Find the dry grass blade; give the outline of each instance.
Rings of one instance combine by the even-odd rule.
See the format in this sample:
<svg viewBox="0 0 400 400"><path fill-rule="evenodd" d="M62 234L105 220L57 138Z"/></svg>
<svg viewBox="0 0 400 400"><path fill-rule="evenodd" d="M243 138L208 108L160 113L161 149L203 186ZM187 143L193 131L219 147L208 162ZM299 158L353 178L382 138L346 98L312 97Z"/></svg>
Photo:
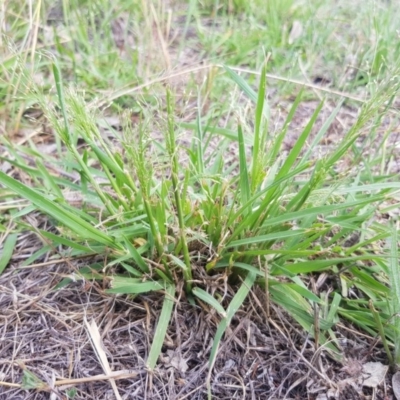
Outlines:
<svg viewBox="0 0 400 400"><path fill-rule="evenodd" d="M89 377L80 378L72 379L64 379L55 381L55 386L74 385L83 383L100 381L107 380L112 380L127 379L136 378L138 375L138 373L133 371L112 371L107 374L101 374Z"/></svg>
<svg viewBox="0 0 400 400"><path fill-rule="evenodd" d="M196 66L185 69L181 69L179 72L169 73L165 75L148 81L142 84L132 87L123 88L103 97L101 100L97 100L92 103L91 107L102 107L106 106L111 102L123 96L129 95L133 93L139 92L156 84L182 77L183 76L192 74L200 71L213 70L216 68L225 69L227 65L221 64L209 64ZM270 79L285 82L296 84L300 87L308 87L312 89L335 95L341 98L346 98L361 103L365 103L367 100L355 96L341 91L335 90L298 80L267 73L266 77ZM253 70L238 67L228 66L231 70L253 75L259 75L260 72Z"/></svg>
<svg viewBox="0 0 400 400"><path fill-rule="evenodd" d="M72 379L61 379L54 382L54 387L66 386L66 387L78 385L83 383L103 381L110 380L114 380L136 378L138 375L138 373L133 371L112 371L108 374L101 374L88 377ZM12 387L17 388L21 388L22 386L21 384L17 384L6 382L0 381L0 386Z"/></svg>
<svg viewBox="0 0 400 400"><path fill-rule="evenodd" d="M103 348L103 345L98 327L95 321L93 319L89 324L85 318L86 328L94 350L106 375L113 374L111 369L105 352ZM123 400L119 393L114 378L110 378L110 383L112 387L117 400Z"/></svg>

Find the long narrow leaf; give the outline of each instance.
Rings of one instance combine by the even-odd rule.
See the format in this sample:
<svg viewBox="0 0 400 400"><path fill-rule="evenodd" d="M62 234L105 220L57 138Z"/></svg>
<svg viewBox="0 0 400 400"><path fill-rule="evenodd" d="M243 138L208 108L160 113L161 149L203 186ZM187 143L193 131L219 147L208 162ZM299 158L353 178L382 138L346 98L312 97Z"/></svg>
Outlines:
<svg viewBox="0 0 400 400"><path fill-rule="evenodd" d="M277 179L287 174L293 166L298 158L301 151L305 145L307 139L310 134L323 105L322 101L314 112L310 120L298 139L289 154L277 176Z"/></svg>
<svg viewBox="0 0 400 400"><path fill-rule="evenodd" d="M303 161L307 160L320 141L327 131L341 108L343 103L343 100L339 102L339 103L326 120L322 126L319 130L313 141L305 153L303 157Z"/></svg>
<svg viewBox="0 0 400 400"><path fill-rule="evenodd" d="M111 289L107 289L105 293L114 294L135 294L146 293L152 291L158 291L164 289L164 285L156 281L150 281L144 282L139 278L130 278L122 276L114 276L111 282Z"/></svg>
<svg viewBox="0 0 400 400"><path fill-rule="evenodd" d="M368 205L376 201L382 200L385 196L377 195L376 196L372 196L366 199L359 200L342 203L338 204L315 207L310 208L297 211L289 213L284 213L276 217L270 218L264 222L263 227L274 226L272 225L280 224L284 222L291 221L308 216L322 214L320 215L325 215L331 212L340 210L364 205Z"/></svg>
<svg viewBox="0 0 400 400"><path fill-rule="evenodd" d="M192 292L197 297L207 303L215 309L221 316L225 318L226 317L226 313L224 309L220 303L211 295L207 292L200 288L196 287L195 287Z"/></svg>
<svg viewBox="0 0 400 400"><path fill-rule="evenodd" d="M169 323L171 318L174 303L175 287L174 285L169 285L166 289L166 293L163 305L160 316L158 321L157 326L150 351L147 361L147 367L151 370L153 370L156 364L157 360L161 353L162 348Z"/></svg>
<svg viewBox="0 0 400 400"><path fill-rule="evenodd" d="M231 78L243 91L256 105L257 101L257 97L258 98L257 94L249 85L244 79L231 69L228 66L224 65L224 67L228 74Z"/></svg>
<svg viewBox="0 0 400 400"><path fill-rule="evenodd" d="M246 204L250 197L250 188L246 157L246 152L244 144L243 133L241 125L239 123L238 127L239 149L239 175L240 173L239 180L240 184L241 204Z"/></svg>
<svg viewBox="0 0 400 400"><path fill-rule="evenodd" d="M211 399L211 388L210 383L212 370L215 363L220 342L224 333L232 318L240 307L250 291L254 283L256 278L256 274L252 272L249 272L246 278L237 292L233 298L229 306L226 311L226 318L222 319L217 329L214 339L213 344L210 355L209 364L209 371L207 380L208 392L208 398Z"/></svg>
<svg viewBox="0 0 400 400"><path fill-rule="evenodd" d="M18 238L18 234L17 233L13 233L8 235L4 243L2 252L0 254L0 276L4 270L7 266L13 254L16 243Z"/></svg>
<svg viewBox="0 0 400 400"><path fill-rule="evenodd" d="M59 205L49 200L33 189L14 179L5 174L4 172L0 171L0 182L22 197L30 201L46 214L50 215L64 225L68 227L83 238L92 239L101 243L115 247L113 239L101 231L71 212L68 211Z"/></svg>
<svg viewBox="0 0 400 400"><path fill-rule="evenodd" d="M368 254L361 256L347 257L339 258L319 260L313 260L302 262L295 263L285 267L290 272L297 274L314 272L323 270L335 265L340 264L346 262L353 262L359 260L372 260L379 257Z"/></svg>
<svg viewBox="0 0 400 400"><path fill-rule="evenodd" d="M398 249L398 231L396 226L392 223L391 230L392 235L389 241L390 256L388 266L389 273L391 285L391 304L392 312L395 316L394 323L395 348L394 353L394 361L397 367L400 365L400 320L399 316L400 310L400 269Z"/></svg>
<svg viewBox="0 0 400 400"><path fill-rule="evenodd" d="M124 238L125 244L127 248L127 249L137 265L143 272L147 273L149 272L149 268L147 264L137 250L130 242L125 236Z"/></svg>
<svg viewBox="0 0 400 400"><path fill-rule="evenodd" d="M260 156L265 150L261 148L261 147L264 142L265 134L262 133L263 114L265 102L266 76L266 68L264 65L261 72L261 74L259 86L257 103L255 113L254 141L253 144L252 157L253 161L252 166L251 176L252 194L258 185L259 181L258 177L262 168L265 167L262 163L261 157Z"/></svg>
<svg viewBox="0 0 400 400"><path fill-rule="evenodd" d="M253 244L260 243L272 240L279 240L294 237L300 235L304 236L306 231L307 230L301 229L289 231L282 231L264 235L251 237L244 239L234 241L225 247L228 248L245 245L249 245Z"/></svg>
<svg viewBox="0 0 400 400"><path fill-rule="evenodd" d="M90 248L82 245L78 243L74 240L70 240L66 238L59 235L56 235L50 232L42 230L39 230L40 234L44 237L51 240L53 243L60 244L69 248L79 250L82 252L87 253L93 253L93 250Z"/></svg>

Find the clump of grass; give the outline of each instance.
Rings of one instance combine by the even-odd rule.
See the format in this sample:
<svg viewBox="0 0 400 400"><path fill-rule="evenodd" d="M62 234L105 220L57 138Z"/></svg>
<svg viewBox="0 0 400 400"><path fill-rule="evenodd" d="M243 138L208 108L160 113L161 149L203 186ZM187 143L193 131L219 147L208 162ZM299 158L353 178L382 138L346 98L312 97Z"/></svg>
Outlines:
<svg viewBox="0 0 400 400"><path fill-rule="evenodd" d="M60 290L74 280L111 278L108 293L134 296L157 290L165 299L147 362L150 371L156 367L177 295L185 294L190 302L205 302L221 316L210 354L209 388L212 370L224 332L253 286L262 285L267 296L266 319L272 302L284 308L314 338L316 347L323 345L336 357L341 357L333 326L342 318L382 340L391 363L399 365L398 241L395 227L389 229L376 215L398 207L398 181L385 171L391 155L384 153L374 158L366 157L358 140L369 125L371 143L398 90L398 76L392 69L399 61L395 4L386 2L349 3L321 1L305 4L292 0L278 1L211 0L189 1L189 6L166 13L164 1L148 3L67 0L60 2L10 2L5 7L6 24L1 29L2 72L5 79L0 80L0 111L4 117L6 135L17 132L29 107L42 111L55 134L57 156L44 156L27 137L22 147L0 138L9 156L0 158L31 179L29 186L0 171L1 197L8 212L0 218L0 274L8 266L21 230L32 229L22 218L35 210L47 214L59 233L36 230L46 244L23 262L31 265L44 254L58 248L60 257L104 256L106 267L94 263L72 272L55 287ZM148 79L157 76L153 82L161 82L167 75L158 74L175 66L171 56L175 51L178 64L187 50L190 62L214 61L259 70L269 52L268 72L316 83L324 81L337 90L370 92L372 97L360 109L357 119L331 153L317 160L316 149L339 112L341 102L318 128L321 103L287 155L283 150L284 139L293 127L295 113L309 93L299 93L280 130L271 132L264 67L257 89L254 76L244 79L228 67L218 76L218 66L211 69L204 89L199 91L197 115L189 121L181 122L170 90L165 98L150 95ZM101 104L110 104L114 111L133 107L141 122L134 125L127 110L122 133L112 131L113 141L99 129L99 112L90 106L99 95ZM252 118L232 117L232 108L245 115L238 101L222 105L233 87L251 102ZM223 275L236 293L229 302L223 289L206 285ZM311 279L322 271L332 282L327 289L312 290ZM335 166L348 156L357 170L340 171ZM190 128L191 144L184 148L177 139ZM225 151L234 142L237 158L228 162ZM44 56L38 49L46 49L57 56L57 65ZM42 93L51 93L51 76L55 77L57 100ZM293 95L293 82L284 83L286 94ZM152 138L154 128L164 133L162 140ZM390 255L381 243L390 237ZM181 34L177 25L183 15L186 20ZM141 101L128 94L141 89ZM218 148L210 146L217 136L222 139ZM194 79L184 89L192 94ZM43 83L35 92L33 81ZM25 199L23 207L13 201Z"/></svg>
<svg viewBox="0 0 400 400"><path fill-rule="evenodd" d="M373 324L355 316L368 314L367 302L387 293L387 287L370 271L363 268L364 262L374 262L379 269L383 258L372 250L369 245L389 234L367 226L379 203L390 196L398 185L380 178L365 184L356 176L340 177L333 173L335 165L351 150L363 126L378 115L398 90L392 81L363 106L357 120L334 150L319 160L312 153L339 111L340 104L310 140L323 103L319 105L287 156L282 156L282 145L303 95L298 95L280 131L272 137L268 128L268 107L266 103L266 69L262 71L257 92L244 79L226 67L226 74L254 104L254 129L245 135L242 121L231 135L237 144L238 160L232 167L224 164L224 147L215 148L209 157L209 138L213 135L198 113L190 149L178 146L173 96L167 91L165 123L161 125L165 140L155 143L151 136L151 120L143 109L141 122L133 126L128 120L122 134L113 133L118 139L114 143L99 132L96 113L86 106L84 97L74 89L64 87L59 68L56 62L53 67L59 103L56 107L37 91L36 96L61 143L59 148L61 160L45 158L33 145L30 149L8 146L11 156L6 160L32 176L35 187L30 187L0 171L0 182L18 196L32 203L18 215L37 209L50 216L59 229L59 236L39 229L38 233L56 246L61 244L71 256L107 254L107 265L103 273L95 266L84 269L59 283L58 290L74 279L101 279L111 274L109 293L135 295L151 291L164 292L165 300L147 363L150 370L155 367L172 313L176 291L183 286L190 301L201 300L217 310L221 317L210 356L210 366L215 362L220 341L233 316L255 284L265 286L270 300L286 309L318 342L337 352L333 327L340 315L358 323L369 332L375 332ZM340 279L342 289L331 294L314 292L307 286L307 275L324 271ZM223 293L214 293L196 277L211 276L224 272L238 292L227 305ZM365 296L365 300L353 301L343 288L355 285ZM66 195L69 191L78 192L82 198L78 207L69 203ZM349 249L343 242L354 233L361 233L361 239ZM28 165L21 155L27 151L34 157L35 165ZM65 174L52 174L46 164L64 168ZM28 260L33 263L42 253L38 252ZM186 152L188 161L184 164L179 157ZM73 172L78 179L68 178Z"/></svg>

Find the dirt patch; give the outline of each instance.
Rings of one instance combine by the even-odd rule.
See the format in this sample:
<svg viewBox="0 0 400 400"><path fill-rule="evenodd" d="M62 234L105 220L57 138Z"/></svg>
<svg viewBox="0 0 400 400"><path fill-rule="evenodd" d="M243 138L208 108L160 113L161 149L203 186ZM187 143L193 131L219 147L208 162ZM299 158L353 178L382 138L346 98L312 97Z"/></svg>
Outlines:
<svg viewBox="0 0 400 400"><path fill-rule="evenodd" d="M190 305L183 294L176 302L172 318L157 367L152 373L147 370L146 363L164 297L159 293L133 298L105 295L106 281L75 282L55 292L54 286L77 267L88 264L88 260L63 262L43 258L43 263L24 269L16 258L0 278L0 304L2 311L0 350L1 399L65 399L68 386L77 388L75 399L116 399L109 380L101 380L104 373L99 359L92 345L85 321L94 321L99 330L104 351L116 379L117 389L122 399L207 399L206 383L209 370L209 359L213 338L220 319L217 313L204 304ZM256 287L234 318L222 341L210 379L213 398L224 399L370 399L373 393L372 389L363 386L362 367L368 361L387 363L385 354L375 340L348 326L336 326L335 331L338 344L345 356L341 361L335 360L322 346L316 350L314 340L287 315L273 306L269 319L265 311L265 293ZM17 386L22 382L24 368L36 375L50 391L24 390ZM373 392L376 400L391 398L391 387L388 374L386 383ZM26 247L35 247L39 244L34 235L30 234L19 242L20 252ZM226 300L228 304L234 293L234 289L227 288ZM58 385L58 381L71 379L70 384ZM16 385L11 387L3 383Z"/></svg>

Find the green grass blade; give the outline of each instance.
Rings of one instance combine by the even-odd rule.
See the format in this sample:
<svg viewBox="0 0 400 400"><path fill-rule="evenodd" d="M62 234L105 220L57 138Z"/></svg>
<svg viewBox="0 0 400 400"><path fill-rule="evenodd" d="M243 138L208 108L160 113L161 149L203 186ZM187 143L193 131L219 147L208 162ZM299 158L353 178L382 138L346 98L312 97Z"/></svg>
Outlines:
<svg viewBox="0 0 400 400"><path fill-rule="evenodd" d="M233 265L231 261L227 262L218 262L213 268L217 269L220 268L227 268L232 269L232 267L236 267L245 271L254 273L259 276L264 276L264 272L262 272L259 268L258 270L255 266L249 265L251 264L236 261Z"/></svg>
<svg viewBox="0 0 400 400"><path fill-rule="evenodd" d="M255 244L273 240L273 241L278 240L294 237L299 235L304 236L307 230L301 229L297 229L290 231L281 231L259 236L255 236L247 238L234 241L228 244L226 248Z"/></svg>
<svg viewBox="0 0 400 400"><path fill-rule="evenodd" d="M72 140L72 136L66 109L67 109L64 95L63 88L61 72L57 59L56 58L52 66L54 78L56 86L57 93L59 100L61 112L63 117L64 125L63 132L61 135L63 140L70 145L76 145L76 139ZM58 150L61 157L61 148L57 135L56 137Z"/></svg>
<svg viewBox="0 0 400 400"><path fill-rule="evenodd" d="M307 289L307 288L296 283L290 283L282 285L285 286L283 287L289 288L296 292L306 299L316 303L321 303L321 299L313 293Z"/></svg>
<svg viewBox="0 0 400 400"><path fill-rule="evenodd" d="M211 295L207 292L201 288L195 287L192 292L195 296L207 303L212 307L224 318L227 316L225 311L221 304Z"/></svg>
<svg viewBox="0 0 400 400"><path fill-rule="evenodd" d="M377 295L382 295L388 297L391 290L384 284L376 280L375 278L365 271L354 266L349 269L352 274L357 282L357 284L362 284L364 289L369 289ZM367 260L371 258L370 256Z"/></svg>
<svg viewBox="0 0 400 400"><path fill-rule="evenodd" d="M241 206L232 216L230 220L230 225L235 224L235 221L239 218L243 221L235 225L236 227L228 240L228 242L233 239L240 235L243 230L247 227L252 226L259 220L260 216L265 210L269 206L270 200L280 185L284 185L291 179L296 175L303 171L308 167L305 166L300 166L283 177L281 179L275 180L268 184L268 186L253 195L249 200L247 204ZM244 218L242 218L244 212L248 207L254 205L259 198L263 198L258 208ZM264 195L264 198L261 197Z"/></svg>
<svg viewBox="0 0 400 400"><path fill-rule="evenodd" d="M353 262L359 260L372 260L375 258L379 258L378 256L374 256L370 254L365 255L361 256L348 257L327 259L317 260L313 260L302 262L294 263L286 266L285 268L292 273L297 274L301 274L319 271L326 269L332 266L346 262Z"/></svg>
<svg viewBox="0 0 400 400"><path fill-rule="evenodd" d="M88 144L92 147L91 148L96 155L100 162L104 165L111 171L115 174L115 176L119 183L120 184L122 185L122 183L130 184L130 183L126 176L124 172L114 158L110 157L109 155L104 153L100 148L93 143Z"/></svg>
<svg viewBox="0 0 400 400"><path fill-rule="evenodd" d="M125 245L129 253L130 254L137 265L143 272L147 273L149 272L149 268L147 264L143 259L134 245L132 245L130 241L125 237L124 236Z"/></svg>
<svg viewBox="0 0 400 400"><path fill-rule="evenodd" d="M226 70L228 74L231 78L243 91L256 105L257 103L258 98L257 94L249 85L244 79L231 69L228 66L224 65L224 69Z"/></svg>
<svg viewBox="0 0 400 400"><path fill-rule="evenodd" d="M115 244L112 238L105 234L71 212L66 210L52 201L44 197L33 189L10 177L1 171L0 172L0 182L20 196L30 201L46 214L50 215L64 225L68 227L81 237L83 238L92 239L101 243L115 247Z"/></svg>
<svg viewBox="0 0 400 400"><path fill-rule="evenodd" d="M120 264L124 269L134 277L138 277L143 278L143 272L135 268L123 261Z"/></svg>
<svg viewBox="0 0 400 400"><path fill-rule="evenodd" d="M13 233L8 235L4 243L2 253L1 251L0 258L0 275L1 275L7 266L13 254L16 243L17 243L18 235L17 233Z"/></svg>
<svg viewBox="0 0 400 400"><path fill-rule="evenodd" d="M209 371L207 381L208 393L208 397L211 398L211 375L213 367L215 363L220 342L224 333L232 318L240 307L250 291L254 283L256 278L256 274L252 272L249 272L246 278L236 293L226 311L226 318L222 319L217 329L214 339L213 344L210 355L209 364Z"/></svg>
<svg viewBox="0 0 400 400"><path fill-rule="evenodd" d="M298 293L294 293L293 290L285 285L270 285L269 291L275 303L286 309L301 325L305 330L309 331L314 321L311 305L302 298Z"/></svg>
<svg viewBox="0 0 400 400"><path fill-rule="evenodd" d="M263 223L263 227L273 226L281 223L300 219L309 216L317 215L319 214L323 215L340 210L364 205L368 205L376 201L384 200L384 196L377 195L375 196L370 196L369 198L341 203L333 205L319 206L288 213L284 213L276 217L271 218L267 220Z"/></svg>
<svg viewBox="0 0 400 400"><path fill-rule="evenodd" d="M28 266L32 264L44 255L49 252L52 251L52 246L48 245L46 245L40 248L36 251L29 257L20 264L21 267L26 266Z"/></svg>
<svg viewBox="0 0 400 400"><path fill-rule="evenodd" d="M266 79L266 66L263 66L261 73L260 81L259 86L257 103L255 113L254 142L253 140L252 159L251 182L252 188L251 193L253 193L259 184L260 180L259 177L262 173L263 168L266 168L263 164L263 159L261 156L265 151L264 147L265 145L265 139L267 132L262 132L262 126L264 110L265 101Z"/></svg>
<svg viewBox="0 0 400 400"><path fill-rule="evenodd" d="M40 160L39 159L36 163L39 171L41 172L44 182L50 192L51 191L58 199L63 199L63 195L62 192L59 187L55 181L54 177L52 177L47 168L46 169Z"/></svg>
<svg viewBox="0 0 400 400"><path fill-rule="evenodd" d="M303 88L297 96L289 111L288 115L286 119L283 127L279 133L273 141L272 147L269 152L269 164L271 165L276 160L280 153L282 148L282 143L287 133L287 131L298 107L302 99Z"/></svg>
<svg viewBox="0 0 400 400"><path fill-rule="evenodd" d="M336 317L338 310L342 297L339 293L335 292L332 299L327 317L326 316L327 321L333 323Z"/></svg>
<svg viewBox="0 0 400 400"><path fill-rule="evenodd" d="M82 245L78 243L74 240L70 240L66 238L59 235L54 234L50 232L42 230L39 230L40 234L44 237L51 240L52 242L56 244L60 244L68 248L78 250L84 253L93 253L93 250L90 248Z"/></svg>
<svg viewBox="0 0 400 400"><path fill-rule="evenodd" d="M378 311L374 308L372 300L370 300L369 303L369 307L373 316L374 321L380 337L384 348L388 358L390 364L392 365L394 364L394 360L387 341L386 339L385 330L382 321L381 317ZM395 341L395 350L396 352L396 347L400 345ZM398 319L397 315L395 318ZM395 335L398 336L398 333Z"/></svg>
<svg viewBox="0 0 400 400"><path fill-rule="evenodd" d="M165 337L172 313L174 304L175 289L175 285L168 285L166 289L166 293L163 305L160 316L158 321L157 326L150 351L146 364L150 371L154 370L158 357L160 356Z"/></svg>
<svg viewBox="0 0 400 400"><path fill-rule="evenodd" d="M111 284L111 288L106 290L106 293L113 294L135 294L146 293L152 291L157 291L162 290L166 287L163 284L156 281L149 281L143 282L143 279L139 278L130 278L123 276L117 276L112 277Z"/></svg>
<svg viewBox="0 0 400 400"><path fill-rule="evenodd" d="M103 281L105 279L105 275L100 271L104 268L104 264L96 263L89 266L78 269L80 270L69 275L58 283L53 289L55 291L65 287L73 282L82 281L86 281L99 280Z"/></svg>
<svg viewBox="0 0 400 400"><path fill-rule="evenodd" d="M167 101L168 121L167 132L165 136L167 144L167 152L168 150L171 166L171 178L173 186L173 192L175 201L176 213L180 231L179 233L183 256L186 267L183 271L185 280L186 290L189 294L191 291L191 286L192 276L191 263L185 230L185 221L182 203L182 190L179 184L179 164L176 147L174 112L173 114L174 104L171 92L168 89L167 94ZM202 143L198 144L202 146Z"/></svg>
<svg viewBox="0 0 400 400"><path fill-rule="evenodd" d="M241 125L239 123L238 127L239 149L239 179L240 185L241 203L242 205L247 203L250 197L250 188L248 171L247 166L246 154L246 150L244 144L243 133Z"/></svg>
<svg viewBox="0 0 400 400"><path fill-rule="evenodd" d="M204 137L203 130L201 122L201 114L200 95L198 98L198 103L196 121L196 127L195 131L197 140L196 146L197 154L197 161L196 166L198 174L202 175L203 174L205 169L204 162L204 156L203 149Z"/></svg>
<svg viewBox="0 0 400 400"><path fill-rule="evenodd" d="M322 138L326 133L342 107L343 101L340 101L339 103L326 120L322 126L319 130L313 141L305 153L303 157L302 161L306 161L314 150Z"/></svg>
<svg viewBox="0 0 400 400"><path fill-rule="evenodd" d="M398 229L393 222L391 228L391 236L388 243L389 244L390 254L388 265L389 276L391 285L390 289L391 295L391 299L390 303L392 312L394 316L394 335L395 337L394 342L395 346L394 353L394 362L396 367L400 366L400 316L399 318L400 310L400 268L398 248Z"/></svg>
<svg viewBox="0 0 400 400"><path fill-rule="evenodd" d="M305 144L307 139L310 134L323 105L322 101L314 112L310 120L298 139L289 154L282 167L277 175L277 179L278 179L286 175L294 165L298 159L299 155Z"/></svg>
<svg viewBox="0 0 400 400"><path fill-rule="evenodd" d="M169 254L168 256L175 265L182 269L182 270L184 274L187 273L188 268L186 264L179 258L173 255L174 254Z"/></svg>
<svg viewBox="0 0 400 400"><path fill-rule="evenodd" d="M44 382L36 375L25 367L24 369L23 367L23 374L22 379L21 388L25 390L35 389L38 391L51 391L51 390L48 385Z"/></svg>
<svg viewBox="0 0 400 400"><path fill-rule="evenodd" d="M347 187L339 187L339 188L335 190L335 193L340 194L345 194L361 192L365 192L385 190L394 189L400 189L400 182L380 182L376 183L363 185L354 185Z"/></svg>

